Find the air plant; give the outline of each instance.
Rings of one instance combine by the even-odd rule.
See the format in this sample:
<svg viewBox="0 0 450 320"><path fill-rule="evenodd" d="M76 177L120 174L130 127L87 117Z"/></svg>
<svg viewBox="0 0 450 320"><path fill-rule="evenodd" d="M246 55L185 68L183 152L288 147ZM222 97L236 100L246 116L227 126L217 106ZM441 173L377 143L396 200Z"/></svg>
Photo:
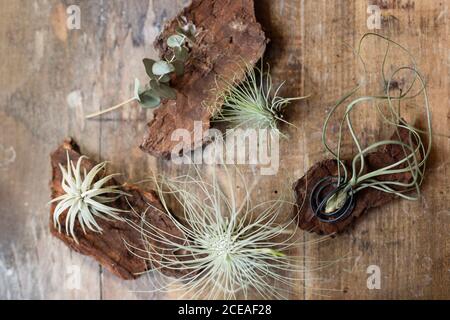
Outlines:
<svg viewBox="0 0 450 320"><path fill-rule="evenodd" d="M151 79L143 89L138 79L135 79L134 88L134 93L133 97L121 103L102 111L90 115L85 118L89 119L116 110L134 101L138 102L142 108L148 108L152 109L158 107L163 99L176 99L176 91L170 87L171 74L175 74L178 76L184 74L184 67L189 55L189 51L192 47L198 34L197 28L193 23L188 21L185 17L182 17L179 26L176 30L176 34L171 35L167 40L167 45L172 51L170 56L158 61L145 58L143 61L147 75Z"/></svg>
<svg viewBox="0 0 450 320"><path fill-rule="evenodd" d="M86 228L94 232L101 233L102 229L96 221L96 218L121 220L120 214L127 211L106 205L113 202L120 197L128 194L118 189L120 186L110 185L106 185L110 180L119 174L112 174L97 180L96 179L101 171L106 167L107 162L103 162L96 165L87 173L85 169L83 175L81 171L81 164L85 156L81 156L78 160L76 166L70 159L67 153L67 171L60 163L59 165L62 175L61 185L65 194L53 199L50 203L57 203L53 215L54 226L61 232L60 216L67 211L65 222L66 235L70 236L78 243L74 230L76 219L78 221L84 233L86 234Z"/></svg>
<svg viewBox="0 0 450 320"><path fill-rule="evenodd" d="M217 108L213 117L213 121L218 122L227 122L232 124L234 128L243 127L259 129L270 129L279 134L281 133L278 127L279 121L291 125L293 125L283 118L283 111L292 101L304 99L305 97L284 98L279 95L280 90L284 84L284 82L277 87L273 87L272 78L270 71L270 67L267 63L267 70L264 69L264 64L261 60L261 67L254 68L246 63L246 76L244 80L240 82L236 80L221 79L229 89L218 94L218 101L223 101L222 108Z"/></svg>
<svg viewBox="0 0 450 320"><path fill-rule="evenodd" d="M382 94L371 96L362 96L355 98L345 105L345 111L339 127L337 149L335 150L328 144L327 129L331 118L349 97L354 97L362 85L357 86L338 101L327 116L324 124L322 138L325 148L336 160L338 164L338 170L337 177L327 177L318 183L313 190L311 198L311 206L317 217L327 222L336 222L346 217L352 211L355 204L357 193L368 188L374 189L409 200L418 200L420 196L420 187L423 181L426 167L426 162L431 150L432 139L431 118L425 81L418 71L413 57L405 48L386 37L371 32L362 37L356 52L365 69L364 61L360 55L363 40L370 36L381 38L387 43L387 49L382 63L381 76L385 86ZM394 129L400 138L400 130L408 133L410 141L382 140L365 147L362 146L352 125L351 114L354 107L373 102L384 123ZM371 152L386 145L400 145L405 156L398 161L376 170L367 172L365 157ZM426 130L421 130L409 124L401 118L400 111L403 100L409 100L423 95L424 102ZM393 71L389 78L385 77L386 72L385 67L389 51L392 44L406 53L412 62L412 66L403 66ZM354 144L358 151L351 163L351 175L348 171L341 157L343 130L346 123ZM409 72L412 76L412 81L405 91L393 96L391 92L395 77L401 72ZM403 173L412 178L408 181L389 180L389 175L397 175ZM382 111L379 104L387 107L388 113ZM416 92L412 92L416 82L420 87ZM427 138L427 143L422 140L421 134L425 134ZM325 191L331 187L331 191Z"/></svg>
<svg viewBox="0 0 450 320"><path fill-rule="evenodd" d="M156 273L157 287L156 291L180 291L182 297L214 299L218 298L233 299L241 295L247 297L249 292L255 292L264 298L286 298L286 288L291 288L299 278L296 274L302 270L295 256L290 255L290 249L300 244L294 238L297 226L296 222L290 218L283 218L283 205L289 203L281 199L262 202L252 207L248 189L244 186L245 199L238 205L236 192L227 170L225 169L229 190L228 194L218 181L214 168L207 182L197 169L194 177L190 175L174 178L161 177L155 178L157 192L162 202L162 209L151 207L168 217L184 237L177 236L153 225L146 218L146 213L134 212L141 217L141 223L129 222L135 229L139 231L146 246L144 250L128 245L131 252L147 260ZM179 217L175 217L169 208L168 199L172 198L181 209L182 213ZM168 270L172 273L184 274L178 280L163 275ZM282 284L284 289L278 287Z"/></svg>

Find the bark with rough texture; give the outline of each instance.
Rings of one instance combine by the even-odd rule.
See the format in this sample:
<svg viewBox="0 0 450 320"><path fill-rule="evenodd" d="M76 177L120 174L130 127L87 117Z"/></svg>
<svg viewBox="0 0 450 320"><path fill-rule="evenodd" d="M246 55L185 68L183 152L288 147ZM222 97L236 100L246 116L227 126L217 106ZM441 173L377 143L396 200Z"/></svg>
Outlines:
<svg viewBox="0 0 450 320"><path fill-rule="evenodd" d="M211 106L216 104L218 94L226 89L226 85L221 79L230 79L242 80L245 75L244 62L253 66L262 56L266 47L267 40L254 14L253 0L194 0L190 6L186 8L174 19L167 23L163 32L155 42L155 46L160 50L161 56L168 55L166 39L175 32L178 23L179 17L184 16L195 24L201 31L197 38L197 42L191 51L185 67L185 73L179 78L172 79L171 85L177 92L177 99L164 101L154 114L154 118L148 125L148 131L141 146L142 150L155 156L169 158L172 152L181 153L200 147L204 144L202 133L210 128ZM183 141L181 148L178 140L172 138L172 133L177 129L187 129L191 136L191 142ZM194 133L194 121L198 121L202 124L199 132Z"/></svg>
<svg viewBox="0 0 450 320"><path fill-rule="evenodd" d="M296 205L293 212L297 215L299 227L304 230L321 234L328 234L339 233L343 231L353 222L365 213L368 209L381 206L396 198L395 196L372 188L367 188L359 192L355 195L356 199L355 207L350 215L344 219L335 223L331 223L323 222L316 218L310 206L309 201L312 190L318 181L328 176L337 176L337 172L338 168L337 163L334 159L328 159L317 163L312 167L308 171L305 175L294 184L294 190L296 197ZM386 145L379 150L368 154L365 158L367 168L367 172L376 170L386 166L397 162L405 157L404 151L400 145ZM411 180L411 173L406 173L386 175L378 177L379 180L389 181L396 181L405 183ZM398 140L409 143L409 135L408 131L404 129L400 129L400 138L395 133L391 139ZM344 161L350 175L351 173L351 161Z"/></svg>
<svg viewBox="0 0 450 320"><path fill-rule="evenodd" d="M96 233L88 230L85 234L77 220L74 231L79 243L65 233L65 222L66 212L60 216L61 234L53 223L53 215L56 203L52 203L50 211L50 229L52 234L76 252L93 257L103 266L117 276L126 279L135 279L138 273L144 272L149 268L149 264L143 259L130 252L125 244L140 249L145 249L142 241L140 232L124 221L115 220L95 219L104 232ZM121 217L140 225L140 218L136 213L146 212L145 220L149 223L164 230L170 234L182 237L179 231L166 215L155 208L161 208L161 204L156 194L152 191L146 191L130 184L123 184L121 189L132 196L122 197L110 205L120 209L129 210L129 212L121 213ZM52 199L65 194L61 186L62 176L59 165L67 166L67 155L75 164L81 156L79 148L71 139L67 140L51 154L51 162L52 172L51 189ZM82 168L88 171L97 163L85 158L82 162ZM157 257L153 256L153 265L157 265ZM176 275L168 271L162 270L165 274ZM136 212L130 210L130 204Z"/></svg>

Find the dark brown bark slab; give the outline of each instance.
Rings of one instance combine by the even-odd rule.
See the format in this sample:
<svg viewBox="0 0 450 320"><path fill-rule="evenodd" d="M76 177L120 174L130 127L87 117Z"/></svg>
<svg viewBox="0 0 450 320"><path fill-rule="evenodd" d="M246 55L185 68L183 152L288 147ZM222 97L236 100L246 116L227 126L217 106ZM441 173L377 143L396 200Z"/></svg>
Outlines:
<svg viewBox="0 0 450 320"><path fill-rule="evenodd" d="M358 218L364 214L368 209L381 206L396 198L393 195L370 188L364 189L356 194L356 203L352 212L347 218L335 223L329 223L323 222L316 218L310 206L309 201L312 190L318 181L328 176L337 176L337 162L333 159L329 159L317 163L309 169L305 175L295 183L293 187L296 197L296 202L297 206L294 207L294 213L297 217L299 226L301 229L319 234L330 234L342 232ZM368 154L366 158L367 171L373 171L394 163L402 159L405 155L401 146L397 145L388 145L375 152ZM382 180L389 180L393 181L406 182L410 181L411 177L410 173L401 173L403 174L388 175L382 176L377 179ZM399 135L394 134L391 139L409 143L409 134L407 130L399 129ZM345 163L351 175L351 165L350 161L345 161Z"/></svg>
<svg viewBox="0 0 450 320"><path fill-rule="evenodd" d="M88 231L85 235L77 220L75 227L75 233L78 243L65 233L65 213L60 216L61 234L53 223L53 214L56 204L51 204L49 224L51 233L76 252L93 257L103 266L118 277L125 279L135 279L138 273L146 271L150 264L130 252L124 242L125 240L129 245L141 249L145 249L140 232L124 221L95 219L103 230L102 234ZM161 204L156 194L152 191L147 191L130 184L124 184L121 189L131 195L127 199L137 213L146 212L145 218L147 222L162 229L175 236L182 237L180 232L166 215L154 208L161 208ZM79 148L71 139L67 140L51 154L51 165L52 169L51 192L52 199L64 194L61 184L62 176L59 165L67 166L67 153L71 161L76 163L81 156ZM130 207L124 196L112 204L112 206L129 211ZM122 217L139 225L141 218L131 211L122 214ZM85 158L82 162L82 167L88 171L97 163ZM158 265L157 257L153 257L153 265ZM166 274L176 276L173 272L162 270Z"/></svg>
<svg viewBox="0 0 450 320"><path fill-rule="evenodd" d="M193 0L190 6L180 13L178 17L169 22L155 43L162 56L167 55L166 39L173 34L178 25L177 18L184 16L195 24L199 29L203 30L198 37L197 45L193 48L188 59L183 76L172 80L172 86L177 92L177 99L163 102L161 106L154 112L154 118L148 125L148 131L141 146L142 150L155 156L169 158L179 141L172 141L171 136L175 129L187 129L191 134L191 144L185 143L182 150L186 152L204 144L201 135L193 135L194 121L201 121L203 133L209 128L211 114L206 105L215 102L217 93L224 90L226 86L219 79L232 79L243 80L245 73L243 69L244 62L253 65L261 58L265 50L267 41L259 23L255 20L253 0Z"/></svg>

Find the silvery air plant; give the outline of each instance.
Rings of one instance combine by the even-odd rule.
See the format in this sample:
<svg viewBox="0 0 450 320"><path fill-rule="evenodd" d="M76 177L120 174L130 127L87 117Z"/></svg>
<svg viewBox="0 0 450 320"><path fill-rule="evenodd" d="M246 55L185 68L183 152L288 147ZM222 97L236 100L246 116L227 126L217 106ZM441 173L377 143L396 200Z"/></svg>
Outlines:
<svg viewBox="0 0 450 320"><path fill-rule="evenodd" d="M367 33L360 40L356 52L358 58L364 66L364 60L361 55L361 47L365 39L373 37L388 43L381 68L380 77L385 85L383 92L372 95L357 95L364 83L359 84L341 98L331 109L325 120L322 135L322 141L325 148L336 160L338 164L337 177L326 177L313 188L311 200L311 208L320 220L331 223L339 221L351 214L356 202L356 195L364 189L373 189L411 201L415 201L421 199L421 186L424 180L427 160L431 152L432 140L432 130L431 113L425 79L417 69L417 64L414 58L406 48L384 36L373 33ZM383 140L364 146L352 123L352 111L362 106L366 108L375 107L385 125L393 128L399 140ZM395 163L388 164L373 171L367 170L367 157L372 152L388 146L400 146L403 154ZM420 129L406 122L403 118L408 113L404 111L416 98L420 99L417 105L424 109L421 118L426 128ZM394 48L399 49L409 57L411 65L405 65L393 70L389 73L386 66L389 53ZM344 129L346 125L357 152L351 162L351 171L347 168L342 157ZM328 141L328 128L332 117L341 107L345 107L337 133L333 133L333 137L337 137L337 144L334 148ZM410 83L406 83L405 89L397 94L391 92L392 84L401 76L405 79L411 79ZM409 181L398 181L397 175L410 176ZM400 136L401 130L407 134L408 139L401 141ZM332 187L330 192L324 192L327 187Z"/></svg>
<svg viewBox="0 0 450 320"><path fill-rule="evenodd" d="M212 106L213 121L218 122L226 122L231 124L235 128L269 129L273 132L281 135L279 127L279 122L293 125L283 118L284 109L293 101L304 99L308 97L303 97L283 98L279 93L285 82L275 87L273 84L269 66L267 63L267 69L264 68L264 63L261 59L260 67L253 68L248 64L245 65L246 75L245 79L240 82L234 79L218 79L224 82L228 89L219 93L217 101L223 101L219 108Z"/></svg>
<svg viewBox="0 0 450 320"><path fill-rule="evenodd" d="M169 56L157 61L147 58L143 60L146 72L150 80L143 88L138 79L135 79L134 88L134 93L133 97L121 103L109 108L90 115L85 118L89 119L116 110L132 102L137 101L142 108L148 108L152 109L158 107L161 103L162 99L167 99L172 100L176 99L176 91L170 87L171 75L182 76L184 73L185 64L189 56L190 50L194 45L196 37L199 33L195 25L184 17L182 17L176 32L167 39L166 43L171 52Z"/></svg>
<svg viewBox="0 0 450 320"><path fill-rule="evenodd" d="M119 190L119 186L107 185L110 180L119 174L112 174L99 179L99 174L105 169L107 162L100 163L93 167L89 172L81 171L81 164L85 156L82 156L78 159L76 167L67 154L67 170L60 163L59 165L62 175L61 185L65 194L54 199L50 203L57 202L53 215L54 226L61 232L60 216L67 210L65 224L66 234L74 239L78 244L78 240L74 231L74 227L77 219L85 235L87 229L93 232L101 233L102 229L96 221L96 218L121 220L120 214L127 211L108 206L122 196L127 195L124 191Z"/></svg>
<svg viewBox="0 0 450 320"><path fill-rule="evenodd" d="M212 172L201 174L196 166L194 174L170 178L163 176L153 178L163 208L150 207L169 218L183 237L177 236L153 225L146 220L146 212L133 212L142 219L139 223L128 221L141 234L146 246L145 250L128 245L130 251L148 261L152 268L151 272L154 291L176 292L179 298L206 299L224 299L247 298L249 294L268 299L272 298L281 299L286 298L289 291L302 280L299 276L303 269L298 256L292 255L292 249L300 245L295 238L297 226L294 220L283 215L290 210L283 210L285 205L290 203L280 198L251 205L250 192L246 186L238 190L228 170L224 165L222 179L218 179L217 168L212 166ZM169 208L169 203L181 208L176 217ZM181 274L178 279L166 276L164 271ZM238 202L240 195L245 198Z"/></svg>

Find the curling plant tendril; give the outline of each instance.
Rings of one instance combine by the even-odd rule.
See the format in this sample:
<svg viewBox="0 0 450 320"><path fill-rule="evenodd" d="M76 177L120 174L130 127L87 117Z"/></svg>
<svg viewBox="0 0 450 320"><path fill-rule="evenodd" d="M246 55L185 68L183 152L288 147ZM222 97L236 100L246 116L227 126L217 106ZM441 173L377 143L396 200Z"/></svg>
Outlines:
<svg viewBox="0 0 450 320"><path fill-rule="evenodd" d="M65 220L65 230L67 235L70 236L78 243L74 229L76 221L78 221L85 234L87 229L94 232L101 233L102 229L96 221L96 218L121 220L120 214L128 211L115 208L107 205L116 201L119 197L127 195L124 191L119 190L119 186L107 185L110 180L119 174L112 174L97 180L99 174L106 166L106 162L99 163L88 172L81 172L81 164L85 156L82 156L78 159L76 167L67 154L67 170L61 164L59 165L62 175L61 187L66 193L54 199L50 203L57 203L53 215L54 226L61 232L61 227L60 218L63 213L67 212Z"/></svg>
<svg viewBox="0 0 450 320"><path fill-rule="evenodd" d="M431 117L425 80L417 69L415 60L406 48L386 37L373 33L368 33L362 37L355 52L366 72L364 61L361 56L361 50L364 40L370 37L376 37L387 43L387 47L381 67L381 78L384 84L384 89L382 93L377 95L366 95L353 98L363 86L358 85L336 103L327 116L324 124L322 138L325 148L338 161L338 173L335 179L335 187L333 191L316 203L320 210L327 216L343 208L355 194L367 188L371 188L409 200L417 200L420 196L420 187L423 181L426 167L426 162L429 155L432 141ZM352 112L357 106L366 106L371 104L375 105L383 123L395 130L400 140L385 140L363 147L353 127L351 118ZM372 171L367 170L366 156L371 152L389 145L399 145L405 156L396 162ZM424 119L422 119L426 126L425 130L418 129L404 120L401 115L401 108L406 101L410 101L419 97L423 98ZM345 124L358 151L351 162L351 174L341 158L343 138L342 137ZM389 54L393 47L406 54L412 65L398 67L387 77L386 65ZM343 115L341 119L337 135L338 142L335 150L328 143L327 131L331 118L337 111L339 107L343 107ZM397 78L401 73L410 75L411 80L404 90L398 90L399 94L390 94ZM388 180L389 175L405 174L410 177L409 181ZM400 139L400 131L407 132L408 140ZM387 108L387 112L382 110L383 106ZM426 137L426 141L423 140L422 135ZM351 209L350 205L347 209Z"/></svg>

